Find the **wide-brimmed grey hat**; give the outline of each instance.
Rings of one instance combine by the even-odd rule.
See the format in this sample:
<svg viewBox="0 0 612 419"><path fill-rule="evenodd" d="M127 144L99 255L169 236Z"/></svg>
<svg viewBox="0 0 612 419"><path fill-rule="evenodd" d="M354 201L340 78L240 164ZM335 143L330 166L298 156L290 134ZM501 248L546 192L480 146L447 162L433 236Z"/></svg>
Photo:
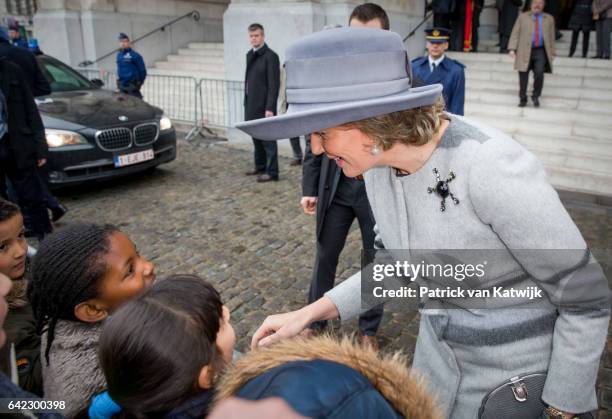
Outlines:
<svg viewBox="0 0 612 419"><path fill-rule="evenodd" d="M340 28L321 31L301 38L289 46L286 52L285 70L287 83L286 88L287 112L283 115L237 123L236 127L255 138L266 140L274 140L294 137L355 121L399 111L434 104L442 92L442 85L437 84L411 89L411 78L410 61L400 36L394 32L367 28Z"/></svg>

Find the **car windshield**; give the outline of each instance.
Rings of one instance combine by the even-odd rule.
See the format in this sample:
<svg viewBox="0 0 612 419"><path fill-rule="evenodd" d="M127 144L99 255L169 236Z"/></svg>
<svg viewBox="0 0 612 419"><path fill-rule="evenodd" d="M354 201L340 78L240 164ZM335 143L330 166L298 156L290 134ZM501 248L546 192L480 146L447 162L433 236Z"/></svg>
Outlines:
<svg viewBox="0 0 612 419"><path fill-rule="evenodd" d="M52 92L62 92L80 90L87 90L97 88L92 83L73 69L57 60L46 57L38 57L38 62L43 74L48 81L50 85Z"/></svg>

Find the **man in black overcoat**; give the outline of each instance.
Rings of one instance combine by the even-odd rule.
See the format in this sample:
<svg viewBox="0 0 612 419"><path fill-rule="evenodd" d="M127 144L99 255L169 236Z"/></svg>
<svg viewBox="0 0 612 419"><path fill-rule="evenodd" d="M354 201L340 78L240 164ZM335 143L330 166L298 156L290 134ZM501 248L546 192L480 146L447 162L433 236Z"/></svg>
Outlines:
<svg viewBox="0 0 612 419"><path fill-rule="evenodd" d="M245 81L245 120L252 120L276 115L280 81L280 63L278 55L268 47L265 41L264 29L262 25L255 23L248 27L250 41L252 48L247 54L247 63ZM255 167L253 171L247 172L247 175L258 175L257 182L277 181L279 176L278 167L278 154L276 141L262 141L253 137L254 149L254 159Z"/></svg>
<svg viewBox="0 0 612 419"><path fill-rule="evenodd" d="M4 182L5 176L9 179L17 197L18 204L24 212L30 215L26 225L40 240L47 234L51 232L52 228L47 211L45 192L46 185L39 172L39 168L45 165L48 151L44 127L32 94L24 76L23 70L5 57L0 57L0 95L2 118L4 122L0 142L0 183ZM2 193L6 190L4 185L0 185Z"/></svg>

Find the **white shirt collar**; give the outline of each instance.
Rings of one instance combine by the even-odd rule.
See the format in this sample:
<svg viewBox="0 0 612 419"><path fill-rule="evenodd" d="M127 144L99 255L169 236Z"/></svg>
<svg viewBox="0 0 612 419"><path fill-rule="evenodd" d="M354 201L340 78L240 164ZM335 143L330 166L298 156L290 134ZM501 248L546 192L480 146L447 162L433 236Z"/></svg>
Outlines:
<svg viewBox="0 0 612 419"><path fill-rule="evenodd" d="M430 56L428 56L429 64L431 70L432 68L432 64L435 64L436 67L438 67L444 59L445 58L445 54L444 53L441 57L436 60L435 60Z"/></svg>
<svg viewBox="0 0 612 419"><path fill-rule="evenodd" d="M262 48L264 45L265 44L261 44L260 46L255 48L254 46L253 48L253 52L255 52Z"/></svg>

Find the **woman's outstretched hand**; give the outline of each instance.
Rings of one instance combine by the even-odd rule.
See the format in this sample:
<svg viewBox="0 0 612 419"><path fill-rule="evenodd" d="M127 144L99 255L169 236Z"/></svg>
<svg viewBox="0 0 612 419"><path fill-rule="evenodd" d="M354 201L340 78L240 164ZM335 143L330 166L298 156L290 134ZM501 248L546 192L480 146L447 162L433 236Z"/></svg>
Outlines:
<svg viewBox="0 0 612 419"><path fill-rule="evenodd" d="M298 334L307 327L309 323L304 312L301 310L268 316L257 330L253 336L251 346L253 350L259 346L267 346L282 339L292 337Z"/></svg>
<svg viewBox="0 0 612 419"><path fill-rule="evenodd" d="M339 313L332 300L327 297L322 298L311 304L299 310L286 313L268 316L257 330L253 336L250 348L255 349L260 346L266 346L274 343L282 339L295 336L303 330L311 323L316 321L332 319L338 317Z"/></svg>

